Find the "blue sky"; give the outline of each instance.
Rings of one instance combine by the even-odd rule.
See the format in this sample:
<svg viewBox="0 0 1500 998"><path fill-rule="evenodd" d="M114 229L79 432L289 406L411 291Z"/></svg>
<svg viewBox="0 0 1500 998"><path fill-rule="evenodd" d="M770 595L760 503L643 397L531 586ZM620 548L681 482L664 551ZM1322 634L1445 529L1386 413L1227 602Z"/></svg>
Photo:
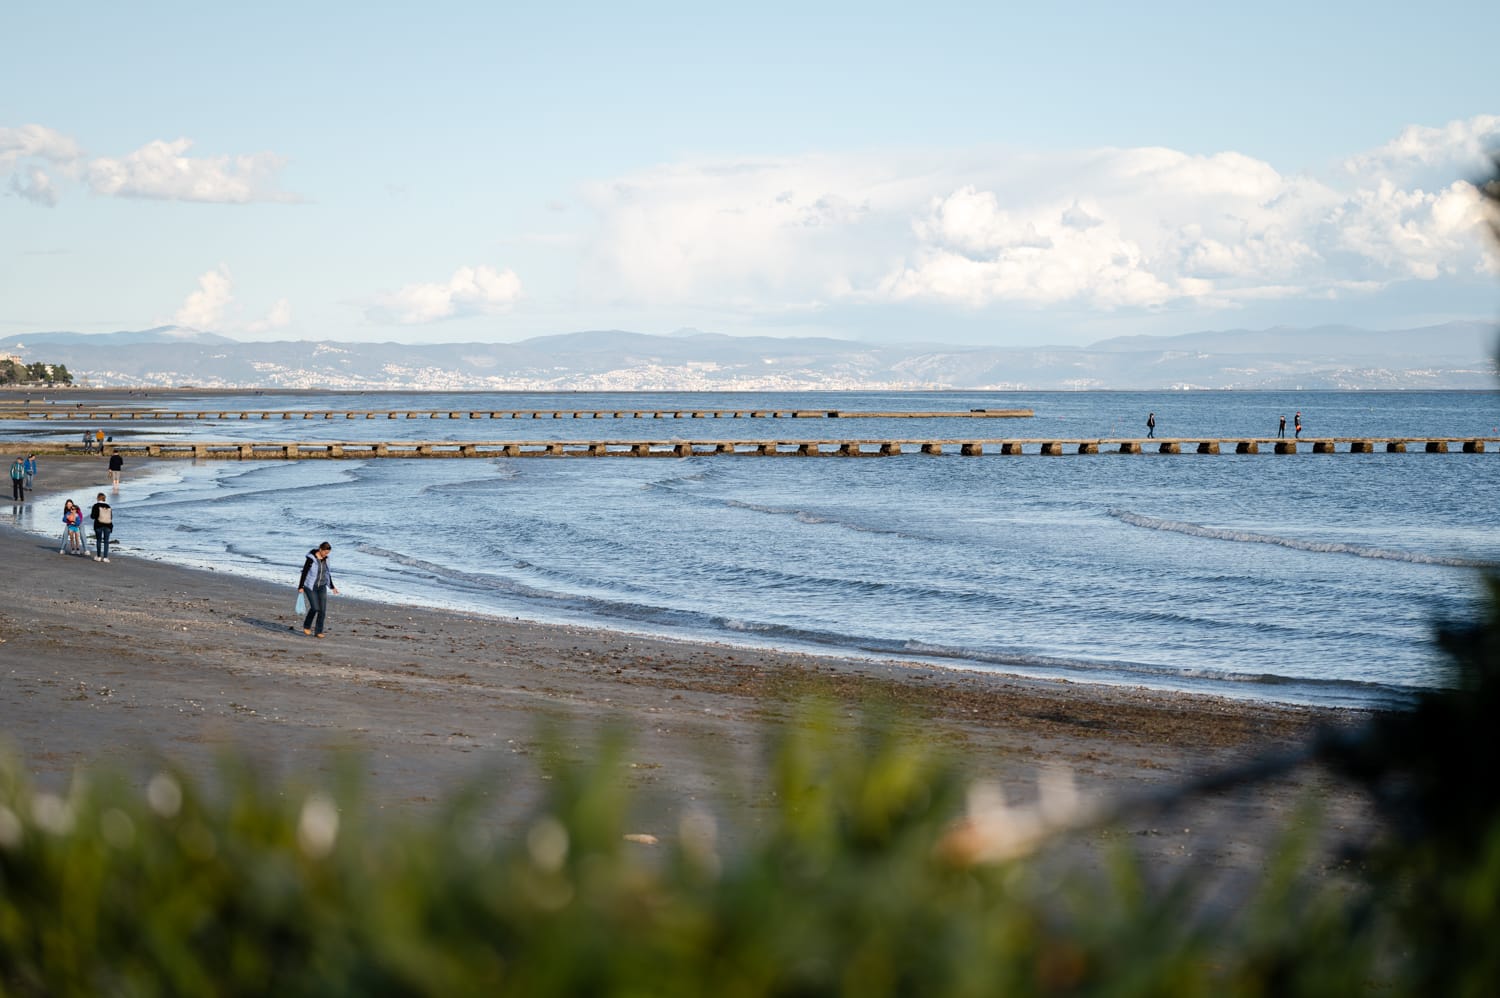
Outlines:
<svg viewBox="0 0 1500 998"><path fill-rule="evenodd" d="M1471 178L1500 142L1500 105L1487 4L1054 5L704 4L257 4L146 4L39 5L5 12L0 65L0 335L50 329L105 331L176 323L247 339L508 340L598 327L994 344L1081 343L1119 334L1333 323L1393 328L1496 314L1497 266L1478 235Z"/></svg>

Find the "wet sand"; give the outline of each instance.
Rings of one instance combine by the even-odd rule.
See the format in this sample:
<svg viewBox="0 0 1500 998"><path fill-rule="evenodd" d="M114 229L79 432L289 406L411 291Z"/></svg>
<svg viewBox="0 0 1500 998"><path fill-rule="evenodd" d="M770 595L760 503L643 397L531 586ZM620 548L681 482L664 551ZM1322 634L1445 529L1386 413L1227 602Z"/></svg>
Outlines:
<svg viewBox="0 0 1500 998"><path fill-rule="evenodd" d="M288 565L284 587L176 566L122 548L107 565L58 553L55 539L19 532L0 509L0 554L6 580L0 610L0 736L38 783L64 786L77 767L103 762L143 772L154 756L206 775L223 748L243 749L289 782L331 779L343 750L354 750L376 807L418 809L480 776L501 821L521 817L546 786L542 732L557 730L564 756L587 759L610 724L624 725L632 740L619 776L636 790L640 831L667 837L690 809L735 807L750 815L765 802L763 751L769 732L801 720L809 692L822 697L842 716L873 708L955 752L976 779L998 782L1012 801L1034 799L1039 773L1058 766L1072 773L1085 799L1104 800L1153 792L1206 769L1294 745L1320 724L1357 724L1361 715L1142 689L1029 679L687 642L361 601L353 591L331 598L327 638L306 638L293 614L297 565ZM1150 855L1198 856L1252 876L1268 838L1308 798L1323 802L1336 829L1364 821L1363 802L1321 773L1306 772L1249 793L1203 799L1180 811L1150 816L1125 829ZM55 458L42 468L47 492L67 485L86 509L107 478L101 458ZM117 502L117 534L129 537L129 476L143 465L134 461Z"/></svg>

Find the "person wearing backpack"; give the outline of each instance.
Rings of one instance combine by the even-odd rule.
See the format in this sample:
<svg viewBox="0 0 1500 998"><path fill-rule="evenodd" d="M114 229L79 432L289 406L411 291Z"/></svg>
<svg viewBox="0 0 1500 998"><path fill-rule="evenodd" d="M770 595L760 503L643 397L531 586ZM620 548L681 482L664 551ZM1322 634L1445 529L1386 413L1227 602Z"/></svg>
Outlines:
<svg viewBox="0 0 1500 998"><path fill-rule="evenodd" d="M13 462L10 468L10 474L13 492L13 501L20 502L25 500L24 490L25 470L23 458L17 457Z"/></svg>
<svg viewBox="0 0 1500 998"><path fill-rule="evenodd" d="M101 491L97 496L97 501L92 507L90 515L93 520L96 544L95 562L109 563L110 541L112 530L112 509L106 500L105 494Z"/></svg>

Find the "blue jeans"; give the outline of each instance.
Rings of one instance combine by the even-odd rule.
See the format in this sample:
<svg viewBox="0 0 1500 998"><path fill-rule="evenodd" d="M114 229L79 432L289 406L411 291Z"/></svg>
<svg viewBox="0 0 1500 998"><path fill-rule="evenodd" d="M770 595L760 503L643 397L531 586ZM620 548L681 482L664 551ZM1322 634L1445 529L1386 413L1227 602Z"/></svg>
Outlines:
<svg viewBox="0 0 1500 998"><path fill-rule="evenodd" d="M110 553L110 541L112 530L112 524L95 524L96 556L107 559Z"/></svg>
<svg viewBox="0 0 1500 998"><path fill-rule="evenodd" d="M304 589L304 593L308 607L303 624L303 629L307 630L314 627L314 620L316 619L315 634L323 634L326 620L327 599L328 587L313 587Z"/></svg>

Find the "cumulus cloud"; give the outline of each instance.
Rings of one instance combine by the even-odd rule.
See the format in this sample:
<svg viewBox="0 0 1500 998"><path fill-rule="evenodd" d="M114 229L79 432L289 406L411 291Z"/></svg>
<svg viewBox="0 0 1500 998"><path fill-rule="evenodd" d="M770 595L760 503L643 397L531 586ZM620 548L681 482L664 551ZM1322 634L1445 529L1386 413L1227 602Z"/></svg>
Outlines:
<svg viewBox="0 0 1500 998"><path fill-rule="evenodd" d="M56 205L60 196L59 179L82 183L96 195L215 203L292 202L299 198L279 189L279 176L286 163L285 158L269 152L231 156L188 156L192 140L153 141L123 156L88 159L75 140L43 125L30 124L14 128L0 128L0 177L10 173L9 191L41 205Z"/></svg>
<svg viewBox="0 0 1500 998"><path fill-rule="evenodd" d="M999 305L1153 309L1191 304L1225 309L1250 301L1297 296L1335 297L1482 268L1478 197L1472 185L1453 179L1483 171L1483 151L1500 143L1500 116L1483 116L1434 128L1412 127L1381 148L1351 158L1330 177L1283 173L1266 162L1233 151L1201 156L1164 148L1101 149L1039 155L984 149L940 157L863 156L672 164L589 187L583 194L600 221L588 252L584 286L603 300L738 309L815 308L853 302L922 301L976 309Z"/></svg>
<svg viewBox="0 0 1500 998"><path fill-rule="evenodd" d="M10 173L7 191L33 203L50 207L58 204L59 192L54 171L60 168L66 169L80 159L83 153L72 139L52 129L30 123L17 128L0 128L0 174Z"/></svg>
<svg viewBox="0 0 1500 998"><path fill-rule="evenodd" d="M202 330L213 330L222 326L226 309L233 300L233 283L228 267L222 264L218 268L204 273L198 279L198 289L190 294L176 313L173 320L176 325Z"/></svg>
<svg viewBox="0 0 1500 998"><path fill-rule="evenodd" d="M295 199L276 188L277 177L287 160L271 153L231 156L190 157L185 154L193 144L190 139L180 138L173 141L154 141L120 158L97 158L88 165L87 180L91 190L103 195L152 199L224 203L246 203L254 201L286 201Z"/></svg>
<svg viewBox="0 0 1500 998"><path fill-rule="evenodd" d="M37 124L29 124L15 128L0 127L0 168L11 169L21 160L41 159L56 163L69 163L81 158L82 152L74 140L55 130Z"/></svg>
<svg viewBox="0 0 1500 998"><path fill-rule="evenodd" d="M477 267L461 266L446 283L421 283L408 285L394 292L377 296L374 305L366 311L367 317L376 323L419 324L460 317L501 313L509 309L522 295L521 281L512 269L500 271L485 264Z"/></svg>

